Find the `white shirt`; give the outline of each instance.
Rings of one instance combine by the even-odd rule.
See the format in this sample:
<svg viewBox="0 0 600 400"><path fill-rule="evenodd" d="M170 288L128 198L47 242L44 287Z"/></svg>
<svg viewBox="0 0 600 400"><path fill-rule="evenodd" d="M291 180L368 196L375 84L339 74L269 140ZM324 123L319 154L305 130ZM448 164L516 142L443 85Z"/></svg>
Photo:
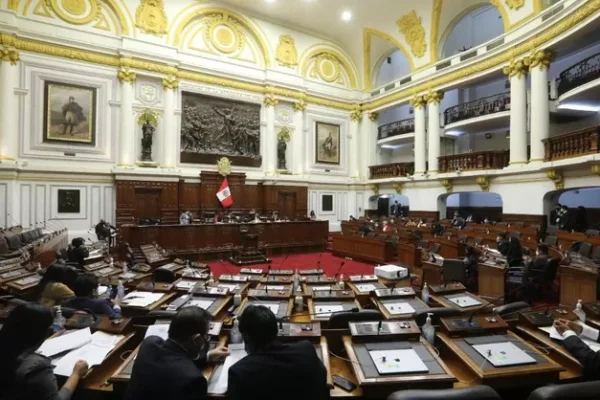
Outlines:
<svg viewBox="0 0 600 400"><path fill-rule="evenodd" d="M582 336L589 339L594 341L598 341L599 336L600 332L599 330L592 328L584 324L582 327L583 329L581 335ZM575 332L571 330L567 330L563 335L565 339L571 336L578 336Z"/></svg>

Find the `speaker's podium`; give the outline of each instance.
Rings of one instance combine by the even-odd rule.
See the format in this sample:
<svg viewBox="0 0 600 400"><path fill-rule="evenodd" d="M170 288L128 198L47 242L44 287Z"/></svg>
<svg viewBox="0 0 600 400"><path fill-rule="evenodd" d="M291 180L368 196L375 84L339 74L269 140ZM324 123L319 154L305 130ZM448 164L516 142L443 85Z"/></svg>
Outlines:
<svg viewBox="0 0 600 400"><path fill-rule="evenodd" d="M268 261L267 257L259 251L258 240L259 242L259 235L254 233L250 233L247 226L240 227L241 242L242 244L236 255L232 256L230 260L232 263L239 266L265 263Z"/></svg>

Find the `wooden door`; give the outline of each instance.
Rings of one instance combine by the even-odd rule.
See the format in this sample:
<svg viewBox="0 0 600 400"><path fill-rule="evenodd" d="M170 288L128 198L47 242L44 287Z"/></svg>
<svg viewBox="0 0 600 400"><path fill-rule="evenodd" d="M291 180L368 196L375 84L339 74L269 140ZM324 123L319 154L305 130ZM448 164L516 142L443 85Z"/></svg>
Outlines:
<svg viewBox="0 0 600 400"><path fill-rule="evenodd" d="M280 218L287 217L291 219L296 219L296 193L290 192L278 192L278 210Z"/></svg>
<svg viewBox="0 0 600 400"><path fill-rule="evenodd" d="M136 190L135 195L135 200L136 208L135 213L136 219L145 218L161 218L160 205L160 200L161 192L156 190Z"/></svg>

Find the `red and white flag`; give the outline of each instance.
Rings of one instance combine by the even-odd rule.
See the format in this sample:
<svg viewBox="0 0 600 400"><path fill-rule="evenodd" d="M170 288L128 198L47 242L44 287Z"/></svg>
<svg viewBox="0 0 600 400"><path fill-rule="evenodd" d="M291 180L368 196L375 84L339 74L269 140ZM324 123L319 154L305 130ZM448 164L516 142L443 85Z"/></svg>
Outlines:
<svg viewBox="0 0 600 400"><path fill-rule="evenodd" d="M227 178L225 178L222 183L219 190L216 194L217 197L221 203L222 206L226 208L232 206L233 202L233 198L232 198L228 183Z"/></svg>

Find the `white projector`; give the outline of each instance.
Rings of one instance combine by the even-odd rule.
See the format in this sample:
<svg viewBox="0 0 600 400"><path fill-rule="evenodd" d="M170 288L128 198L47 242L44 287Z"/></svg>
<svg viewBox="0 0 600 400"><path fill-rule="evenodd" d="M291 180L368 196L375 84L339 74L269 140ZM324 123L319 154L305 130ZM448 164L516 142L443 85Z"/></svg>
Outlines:
<svg viewBox="0 0 600 400"><path fill-rule="evenodd" d="M409 276L409 269L395 265L384 265L375 267L374 271L376 276L386 279L391 280L398 280L406 278Z"/></svg>

